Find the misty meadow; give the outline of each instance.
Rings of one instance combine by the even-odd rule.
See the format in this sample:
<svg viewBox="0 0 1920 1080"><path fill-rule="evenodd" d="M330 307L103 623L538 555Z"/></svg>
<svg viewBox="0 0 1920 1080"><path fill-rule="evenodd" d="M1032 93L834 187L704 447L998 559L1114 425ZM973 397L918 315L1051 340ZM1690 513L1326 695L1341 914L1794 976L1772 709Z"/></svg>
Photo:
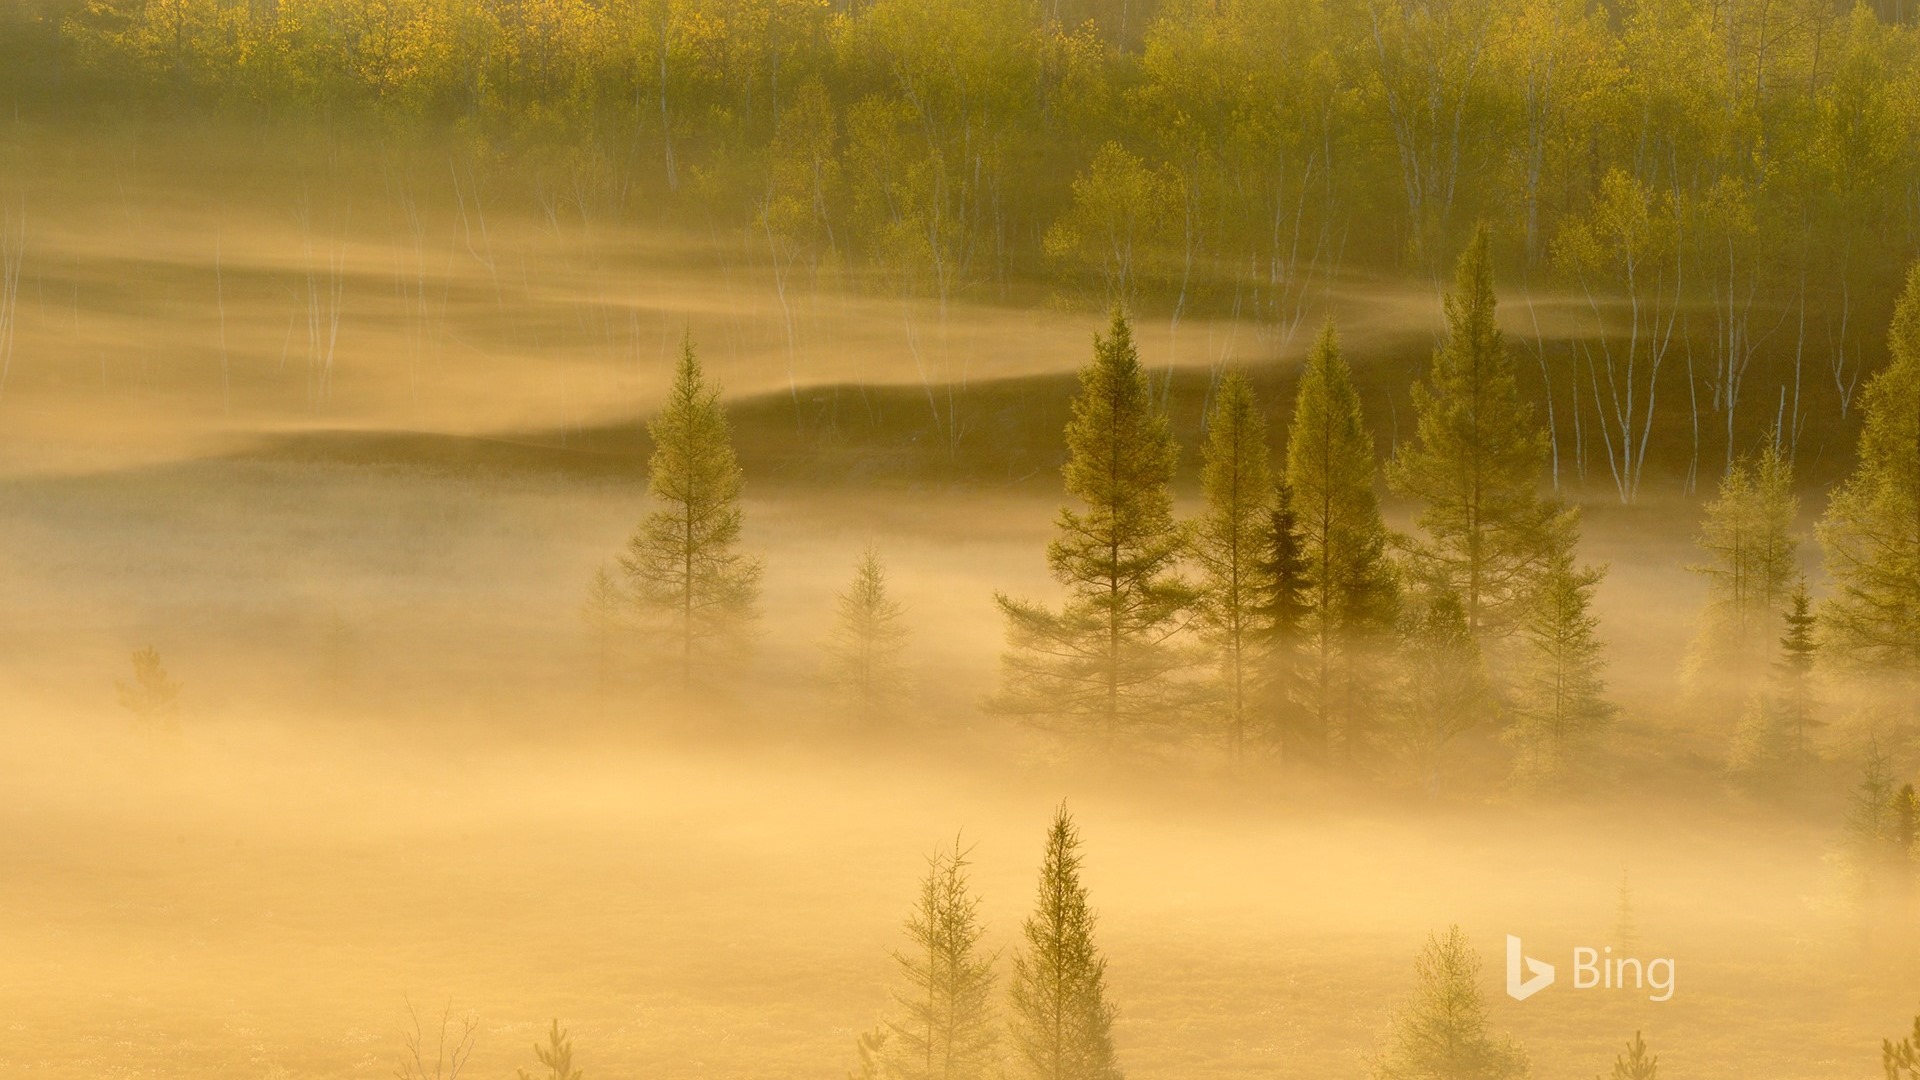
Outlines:
<svg viewBox="0 0 1920 1080"><path fill-rule="evenodd" d="M57 1078L1136 1080L1276 1076L1310 1080L1920 1080L1920 13L1902 0L138 0L0 0L0 1075Z"/></svg>

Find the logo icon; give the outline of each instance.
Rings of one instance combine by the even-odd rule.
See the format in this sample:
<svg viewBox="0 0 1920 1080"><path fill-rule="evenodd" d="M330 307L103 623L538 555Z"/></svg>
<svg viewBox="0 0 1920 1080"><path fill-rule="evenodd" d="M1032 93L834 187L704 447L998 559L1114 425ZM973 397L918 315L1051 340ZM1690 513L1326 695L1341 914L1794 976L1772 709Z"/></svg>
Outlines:
<svg viewBox="0 0 1920 1080"><path fill-rule="evenodd" d="M1506 990L1509 996L1518 1001L1524 1001L1555 982L1555 970L1554 966L1523 955L1522 941L1517 936L1506 935ZM1529 977L1523 979L1523 965Z"/></svg>

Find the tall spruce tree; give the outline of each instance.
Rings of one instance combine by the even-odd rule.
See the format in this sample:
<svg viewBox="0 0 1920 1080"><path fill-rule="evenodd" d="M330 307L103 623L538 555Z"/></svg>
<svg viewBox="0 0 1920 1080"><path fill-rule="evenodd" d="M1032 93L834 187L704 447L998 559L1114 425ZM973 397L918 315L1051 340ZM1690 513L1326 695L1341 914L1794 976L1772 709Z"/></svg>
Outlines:
<svg viewBox="0 0 1920 1080"><path fill-rule="evenodd" d="M1696 683L1711 677L1720 687L1748 685L1765 670L1778 625L1799 572L1793 527L1798 513L1791 465L1774 441L1758 454L1736 460L1722 479L1716 498L1709 504L1699 544L1710 558L1690 568L1708 579L1708 602L1689 657L1689 679Z"/></svg>
<svg viewBox="0 0 1920 1080"><path fill-rule="evenodd" d="M1506 637L1521 624L1529 596L1556 554L1572 549L1576 525L1572 513L1539 491L1549 456L1547 436L1520 395L1513 358L1497 325L1488 228L1480 226L1459 261L1454 288L1444 300L1449 336L1434 354L1429 378L1411 392L1418 425L1413 439L1399 448L1387 471L1391 488L1423 506L1417 521L1427 538L1410 546L1415 573L1431 587L1459 596L1470 634L1483 645Z"/></svg>
<svg viewBox="0 0 1920 1080"><path fill-rule="evenodd" d="M862 723L874 723L906 696L906 674L903 656L908 637L904 608L889 592L884 564L876 550L869 546L856 562L853 580L837 599L836 622L827 644L826 673L837 696Z"/></svg>
<svg viewBox="0 0 1920 1080"><path fill-rule="evenodd" d="M1122 729L1163 717L1174 697L1170 676L1189 662L1172 638L1182 629L1195 594L1176 572L1186 537L1173 518L1170 484L1177 454L1168 422L1156 406L1123 313L1115 309L1108 335L1094 337L1094 361L1083 369L1066 434L1069 458L1063 470L1067 491L1081 501L1083 509L1063 508L1057 521L1058 537L1048 546L1049 567L1068 593L1061 611L996 593L1009 628L1002 691L990 704L998 711L1093 725L1112 743Z"/></svg>
<svg viewBox="0 0 1920 1080"><path fill-rule="evenodd" d="M1274 491L1266 425L1249 381L1235 371L1222 382L1210 413L1202 476L1205 510L1194 532L1194 555L1202 571L1198 610L1201 623L1219 664L1230 754L1238 757L1243 750L1251 705L1250 692L1258 684L1259 654L1264 637L1262 601L1273 597L1274 583L1271 565Z"/></svg>
<svg viewBox="0 0 1920 1080"><path fill-rule="evenodd" d="M1262 567L1267 587L1259 598L1255 621L1262 636L1264 670L1260 680L1261 697L1270 720L1270 733L1276 737L1286 762L1301 756L1322 757L1326 746L1305 721L1303 665L1307 618L1312 610L1309 600L1305 540L1293 507L1292 489L1284 480L1277 485L1269 513Z"/></svg>
<svg viewBox="0 0 1920 1080"><path fill-rule="evenodd" d="M1379 654L1387 648L1398 605L1398 582L1387 555L1389 534L1382 518L1375 484L1376 452L1333 324L1326 325L1310 352L1299 386L1287 444L1287 500L1300 535L1305 609L1301 696L1307 714L1302 742L1312 756L1324 757L1334 739L1345 757L1352 759L1364 741L1371 700L1378 698Z"/></svg>
<svg viewBox="0 0 1920 1080"><path fill-rule="evenodd" d="M1384 1052L1371 1062L1374 1080L1514 1080L1527 1074L1528 1064L1525 1053L1509 1039L1493 1035L1480 982L1480 960L1457 924L1444 937L1432 934L1415 963L1415 988L1410 1001L1394 1015Z"/></svg>
<svg viewBox="0 0 1920 1080"><path fill-rule="evenodd" d="M979 916L979 899L969 886L967 852L956 841L951 850L940 850L930 857L919 897L905 925L909 946L894 953L905 986L894 995L898 1016L886 1023L887 1038L878 1048L882 1074L892 1080L980 1080L994 1072L997 1037L991 1000L994 981L993 958L980 945L985 931Z"/></svg>
<svg viewBox="0 0 1920 1080"><path fill-rule="evenodd" d="M1548 783L1564 774L1578 745L1610 721L1616 711L1605 695L1605 656L1597 633L1598 621L1591 611L1592 593L1605 572L1597 567L1576 568L1570 553L1556 555L1531 598L1519 632L1521 648L1512 709L1515 721L1506 732L1519 748L1516 777L1524 783Z"/></svg>
<svg viewBox="0 0 1920 1080"><path fill-rule="evenodd" d="M649 491L656 508L643 519L621 559L639 609L654 629L662 633L677 653L683 682L691 682L698 661L742 644L756 615L761 563L737 550L743 517L739 504L742 480L718 389L707 384L690 337L685 339L668 400L660 415L648 425L655 448L649 462Z"/></svg>
<svg viewBox="0 0 1920 1080"><path fill-rule="evenodd" d="M1864 420L1854 472L1833 496L1817 532L1835 590L1821 611L1827 658L1839 666L1891 675L1909 687L1920 674L1920 266L1918 262L1910 271L1889 332L1890 365L1872 378L1863 395Z"/></svg>
<svg viewBox="0 0 1920 1080"><path fill-rule="evenodd" d="M1013 1075L1038 1080L1120 1080L1121 1074L1110 1034L1116 1009L1106 1000L1104 980L1106 963L1093 941L1095 919L1079 876L1082 859L1078 829L1063 803L1056 811L1046 842L1035 910L1022 926L1021 945L1015 952L1012 992Z"/></svg>

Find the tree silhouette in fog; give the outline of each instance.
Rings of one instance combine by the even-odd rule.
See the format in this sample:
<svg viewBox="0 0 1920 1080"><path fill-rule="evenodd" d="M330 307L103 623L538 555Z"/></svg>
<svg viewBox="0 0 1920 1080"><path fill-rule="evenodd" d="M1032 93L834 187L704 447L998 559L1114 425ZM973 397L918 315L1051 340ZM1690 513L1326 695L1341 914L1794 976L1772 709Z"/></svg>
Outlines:
<svg viewBox="0 0 1920 1080"><path fill-rule="evenodd" d="M1173 517L1171 483L1177 452L1166 417L1159 411L1138 358L1126 316L1115 308L1107 335L1095 335L1093 363L1083 368L1066 435L1069 456L1064 471L1067 491L1081 501L1081 509L1062 508L1047 556L1051 571L1068 593L1060 611L997 592L995 600L1008 621L1008 647L1003 656L1003 687L991 706L1001 712L1090 725L1104 732L1110 746L1122 729L1165 719L1176 699L1170 676L1189 662L1176 641L1195 593L1176 573L1186 537Z"/></svg>
<svg viewBox="0 0 1920 1080"><path fill-rule="evenodd" d="M742 477L718 390L706 382L690 336L685 339L668 400L660 415L648 425L655 448L649 462L649 494L656 508L645 517L620 558L644 624L676 651L683 683L692 681L697 663L733 651L743 644L757 615L761 562L740 552Z"/></svg>
<svg viewBox="0 0 1920 1080"><path fill-rule="evenodd" d="M1493 1035L1480 982L1480 960L1458 925L1450 927L1445 936L1432 934L1415 962L1415 988L1409 1001L1393 1015L1385 1050L1371 1062L1374 1080L1514 1080L1528 1073L1527 1055L1510 1039Z"/></svg>
<svg viewBox="0 0 1920 1080"><path fill-rule="evenodd" d="M116 679L115 686L119 704L130 713L147 729L169 731L177 729L179 702L182 685L170 677L164 667L157 649L147 646L132 653L133 678L129 681Z"/></svg>
<svg viewBox="0 0 1920 1080"><path fill-rule="evenodd" d="M836 620L827 643L826 674L839 700L854 711L859 722L869 725L881 719L889 708L899 706L906 695L906 673L903 656L909 634L903 605L893 598L888 587L886 569L876 549L868 547L857 560L853 579L836 599Z"/></svg>
<svg viewBox="0 0 1920 1080"><path fill-rule="evenodd" d="M1121 1080L1110 1029L1117 1010L1105 997L1106 961L1092 938L1096 920L1080 877L1080 833L1063 803L1057 810L1048 833L1034 911L1023 924L1011 990L1014 1075L1035 1080Z"/></svg>

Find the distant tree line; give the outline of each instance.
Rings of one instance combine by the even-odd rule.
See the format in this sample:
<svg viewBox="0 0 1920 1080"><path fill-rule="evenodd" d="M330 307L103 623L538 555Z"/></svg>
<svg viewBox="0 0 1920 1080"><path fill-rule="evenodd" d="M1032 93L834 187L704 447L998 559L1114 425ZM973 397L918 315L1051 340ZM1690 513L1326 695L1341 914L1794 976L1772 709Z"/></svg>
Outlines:
<svg viewBox="0 0 1920 1080"><path fill-rule="evenodd" d="M1065 296L1181 316L1203 310L1251 319L1284 342L1318 309L1334 274L1385 270L1436 282L1479 220L1502 223L1492 241L1528 287L1571 297L1592 325L1532 334L1556 466L1611 483L1626 502L1641 492L1649 434L1661 416L1687 409L1693 446L1686 485L1709 479L1776 425L1792 450L1815 408L1849 417L1905 266L1920 245L1920 35L1908 0L1471 0L1441 5L1394 0L1328 5L1312 0L425 0L38 0L0 21L15 98L63 105L227 110L262 117L368 118L401 130L451 129L539 177L557 204L654 209L730 224L784 284L852 272L874 287L939 303L1041 280Z"/></svg>
<svg viewBox="0 0 1920 1080"><path fill-rule="evenodd" d="M1507 744L1515 784L1545 786L1581 770L1619 710L1606 691L1604 642L1591 603L1605 569L1580 562L1578 512L1548 491L1548 437L1518 387L1515 356L1497 325L1492 244L1484 228L1470 238L1444 302L1449 329L1412 396L1417 427L1380 468L1337 332L1327 324L1308 357L1276 467L1264 408L1241 373L1227 372L1211 397L1201 471L1202 509L1193 521L1176 516L1171 485L1179 450L1120 307L1095 341L1065 428L1067 494L1046 559L1062 592L1057 604L996 594L1007 629L1001 684L986 708L1106 744L1216 740L1236 759L1258 756L1349 770L1396 771L1431 792L1466 740ZM1782 433L1728 470L1707 509L1699 541L1708 599L1682 673L1695 708L1735 729L1726 757L1732 780L1757 792L1791 789L1818 755L1815 740L1832 709L1823 692L1843 688L1873 743L1902 748L1920 733L1920 305L1920 264L1915 265L1891 325L1891 362L1862 391L1863 434L1855 472L1835 491L1817 530L1831 590L1817 602L1800 570L1797 496ZM689 338L665 407L651 425L650 508L616 565L593 576L585 609L603 676L616 632L639 629L688 684L722 669L752 641L762 566L740 550L742 477L717 389L706 381ZM880 552L868 548L838 601L823 674L852 715L871 727L912 708L904 655L908 613L891 592ZM1382 486L1416 508L1414 533L1390 531L1380 511ZM1903 859L1915 854L1912 798L1890 790L1873 811L1907 816Z"/></svg>

